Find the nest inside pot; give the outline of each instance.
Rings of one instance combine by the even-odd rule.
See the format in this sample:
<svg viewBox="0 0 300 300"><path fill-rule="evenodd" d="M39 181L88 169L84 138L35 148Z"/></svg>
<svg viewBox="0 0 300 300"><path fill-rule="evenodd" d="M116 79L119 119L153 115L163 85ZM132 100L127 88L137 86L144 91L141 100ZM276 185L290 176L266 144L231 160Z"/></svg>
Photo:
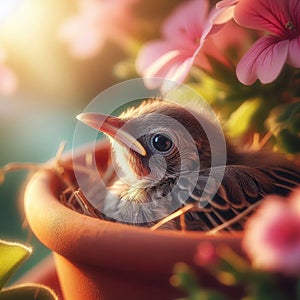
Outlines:
<svg viewBox="0 0 300 300"><path fill-rule="evenodd" d="M51 165L52 170L57 176L60 182L60 187L56 194L60 202L72 210L85 215L96 218L113 222L122 222L106 216L99 208L104 202L107 191L107 187L111 186L118 178L115 171L116 166L112 164L110 148L107 141L101 141L99 146L106 144L106 151L101 150L101 152L97 151L97 144L95 149L85 147L81 150L77 151L79 154L71 160L62 159L62 148L57 154ZM174 229L173 225L169 226L172 222L177 224L176 229L180 231L190 230L186 223L186 214L192 211L200 211L197 203L187 203L173 212L161 219L151 223L151 225L147 224L125 223L131 225L137 225L143 227L147 227L151 230L164 229ZM208 231L207 234L214 234L220 231L232 231L232 225L244 219L255 210L257 204L251 206L236 217ZM81 188L77 180L78 176L85 179L83 183L85 192ZM97 199L94 201L89 201L88 198ZM100 176L101 182L98 181ZM88 197L85 196L88 192Z"/></svg>

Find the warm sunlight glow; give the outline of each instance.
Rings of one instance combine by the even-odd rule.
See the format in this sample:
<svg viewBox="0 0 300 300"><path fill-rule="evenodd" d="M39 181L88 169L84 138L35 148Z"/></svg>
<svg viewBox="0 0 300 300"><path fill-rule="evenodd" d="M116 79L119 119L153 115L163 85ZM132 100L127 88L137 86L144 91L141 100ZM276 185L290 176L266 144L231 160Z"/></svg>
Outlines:
<svg viewBox="0 0 300 300"><path fill-rule="evenodd" d="M0 23L6 19L6 17L7 17L17 9L21 1L19 0L2 0L0 3Z"/></svg>

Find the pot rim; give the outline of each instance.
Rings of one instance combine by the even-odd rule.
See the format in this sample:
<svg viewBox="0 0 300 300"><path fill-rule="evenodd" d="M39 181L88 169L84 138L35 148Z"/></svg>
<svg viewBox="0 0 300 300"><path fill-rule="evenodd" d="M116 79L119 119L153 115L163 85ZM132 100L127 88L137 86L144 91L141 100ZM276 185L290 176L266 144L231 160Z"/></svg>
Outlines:
<svg viewBox="0 0 300 300"><path fill-rule="evenodd" d="M103 220L84 215L70 209L61 203L56 196L57 184L58 182L54 172L42 170L35 173L28 182L24 194L25 215L32 230L41 242L53 251L74 262L111 269L115 268L128 271L155 272L169 273L175 263L180 261L193 265L194 256L199 243L208 241L214 244L226 244L235 249L240 249L242 233L219 233L213 236L202 232L189 232L161 230L152 231L147 228L137 227ZM100 153L108 153L110 147L108 142L102 140L97 143L95 150ZM91 145L75 150L75 158L79 157L84 154ZM64 161L70 161L73 153L68 153L62 157Z"/></svg>

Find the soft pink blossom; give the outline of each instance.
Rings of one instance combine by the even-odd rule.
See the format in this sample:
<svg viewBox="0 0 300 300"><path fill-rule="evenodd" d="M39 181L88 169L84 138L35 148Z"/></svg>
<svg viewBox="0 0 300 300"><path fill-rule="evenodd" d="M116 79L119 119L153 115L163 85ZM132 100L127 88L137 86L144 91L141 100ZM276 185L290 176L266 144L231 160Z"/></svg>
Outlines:
<svg viewBox="0 0 300 300"><path fill-rule="evenodd" d="M251 85L258 79L263 83L269 83L275 80L286 62L287 63L299 69L300 65L300 0L240 0L236 5L234 12L234 17L237 23L242 26L267 32L269 35L263 36L253 44L238 64L237 69L237 75L239 80L246 85Z"/></svg>
<svg viewBox="0 0 300 300"><path fill-rule="evenodd" d="M230 8L236 5L239 1L240 0L221 0L223 1L219 1L216 5L216 6L218 9L225 8Z"/></svg>
<svg viewBox="0 0 300 300"><path fill-rule="evenodd" d="M201 60L201 65L199 67L213 76L218 72L209 62L208 57L212 58L216 60L229 70L228 71L234 74L237 62L237 57L241 56L247 48L247 44L249 44L252 40L252 34L245 28L238 26L232 19L223 25L222 28L215 33L208 36L198 56Z"/></svg>
<svg viewBox="0 0 300 300"><path fill-rule="evenodd" d="M254 265L258 268L269 271L281 272L290 275L300 275L300 189L291 195L288 199L272 195L265 199L258 211L247 221L245 228L245 234L243 242L243 247Z"/></svg>
<svg viewBox="0 0 300 300"><path fill-rule="evenodd" d="M198 244L197 250L194 259L195 263L199 266L211 266L217 263L219 259L216 249L215 245L210 242L202 242Z"/></svg>
<svg viewBox="0 0 300 300"><path fill-rule="evenodd" d="M155 77L167 79L177 82L181 82L185 79L193 65L201 66L202 62L200 52L207 37L221 26L213 26L222 22L217 18L223 9L214 9L209 12L209 4L207 0L192 0L179 5L164 23L162 29L162 39L155 41L148 42L141 50L136 61L137 72L143 76L147 87L151 88L155 88L159 86L159 82Z"/></svg>
<svg viewBox="0 0 300 300"><path fill-rule="evenodd" d="M109 40L117 41L119 43L123 43L127 38L127 32L132 25L132 18L130 9L133 4L140 0L78 0L79 10L78 14L69 18L62 26L59 33L61 39L69 45L70 51L76 58L88 58L96 55L103 47L106 41Z"/></svg>

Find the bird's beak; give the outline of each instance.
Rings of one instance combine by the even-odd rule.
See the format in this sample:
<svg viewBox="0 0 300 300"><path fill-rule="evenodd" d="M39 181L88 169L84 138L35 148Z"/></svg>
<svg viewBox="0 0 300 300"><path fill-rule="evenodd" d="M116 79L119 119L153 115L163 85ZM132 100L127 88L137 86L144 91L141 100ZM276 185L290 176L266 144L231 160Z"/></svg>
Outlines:
<svg viewBox="0 0 300 300"><path fill-rule="evenodd" d="M81 113L76 118L85 124L112 137L117 141L138 153L143 156L147 154L145 149L138 140L129 133L122 128L126 123L125 121L117 117L102 114L94 113Z"/></svg>

